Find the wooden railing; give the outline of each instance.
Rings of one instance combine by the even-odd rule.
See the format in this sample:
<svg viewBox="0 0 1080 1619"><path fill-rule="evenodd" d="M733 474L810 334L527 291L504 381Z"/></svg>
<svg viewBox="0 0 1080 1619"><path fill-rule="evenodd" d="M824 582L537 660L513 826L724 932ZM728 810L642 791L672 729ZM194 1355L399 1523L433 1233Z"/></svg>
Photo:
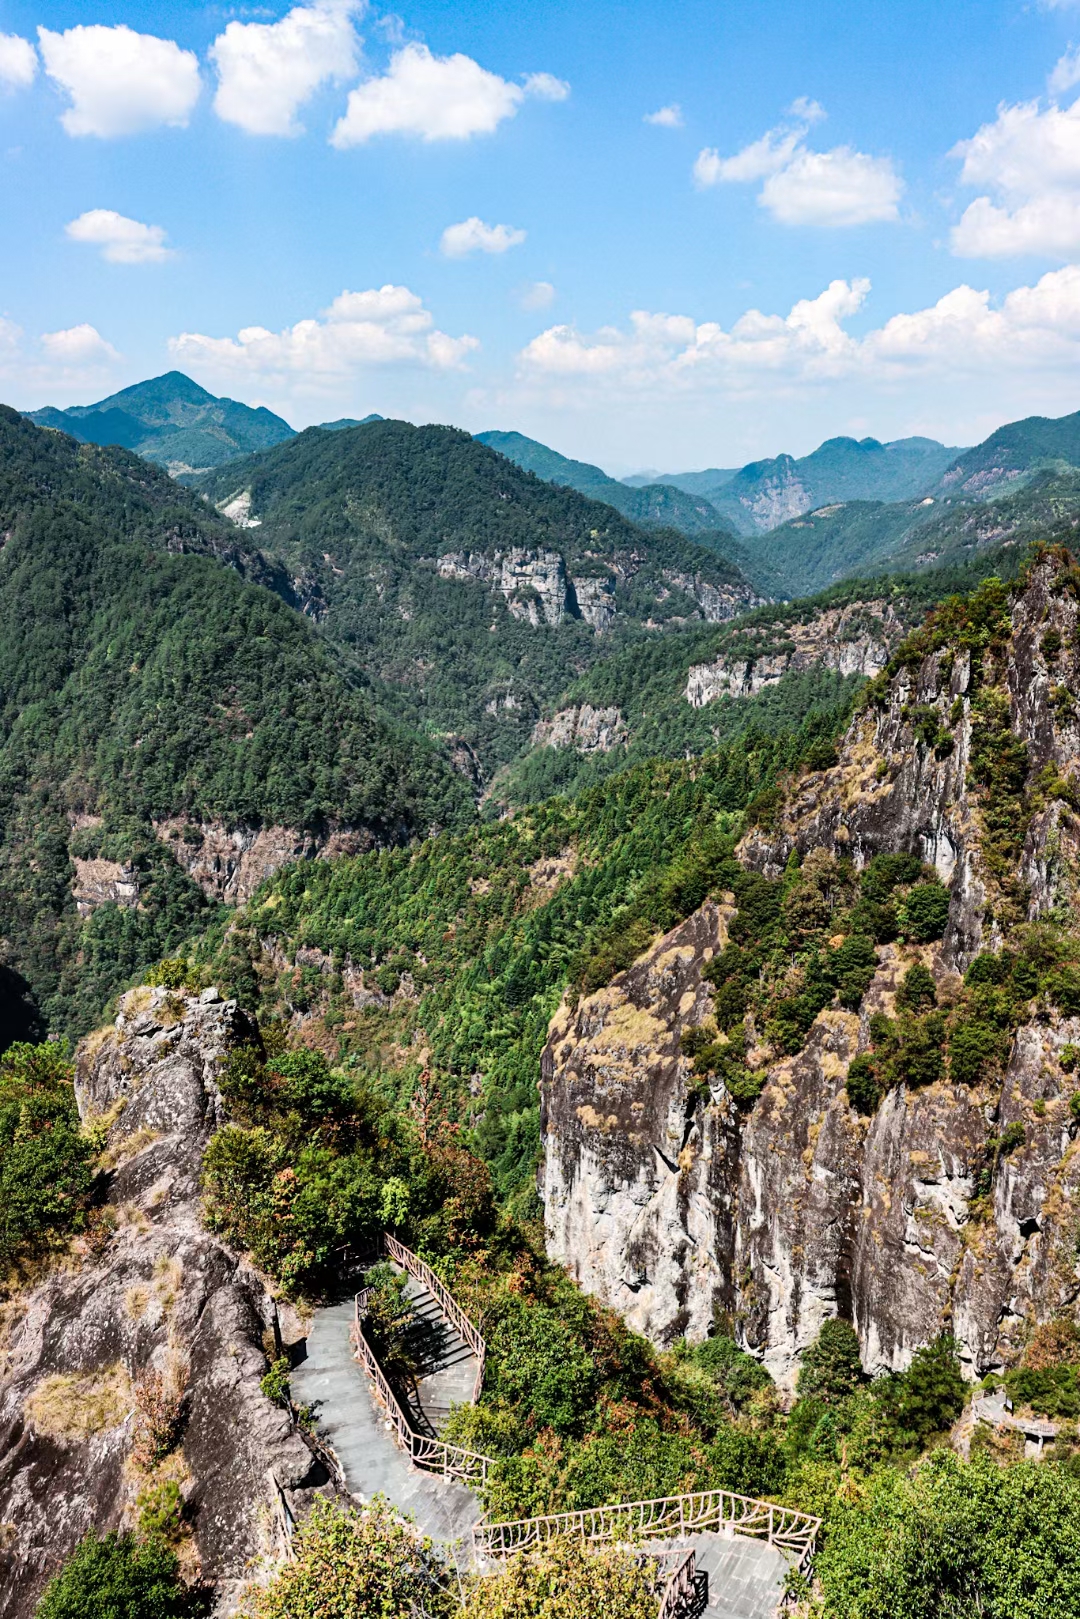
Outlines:
<svg viewBox="0 0 1080 1619"><path fill-rule="evenodd" d="M356 1294L354 1310L354 1336L356 1356L373 1382L377 1396L387 1412L398 1443L418 1467L482 1487L486 1484L488 1469L494 1465L490 1459L433 1437L416 1433L393 1391L363 1330L362 1321L372 1289L366 1288ZM412 1255L417 1264L423 1264Z"/></svg>
<svg viewBox="0 0 1080 1619"><path fill-rule="evenodd" d="M657 1619L679 1619L694 1607L697 1601L696 1556L694 1551L690 1550L680 1560L664 1586Z"/></svg>
<svg viewBox="0 0 1080 1619"><path fill-rule="evenodd" d="M475 1405L482 1388L486 1357L486 1343L479 1330L460 1308L447 1288L430 1266L397 1239L386 1232L383 1238L386 1252L432 1293L439 1305L441 1311L472 1350L477 1360L477 1369L471 1401Z"/></svg>
<svg viewBox="0 0 1080 1619"><path fill-rule="evenodd" d="M510 1555L560 1535L575 1534L594 1542L628 1543L655 1538L678 1540L704 1532L763 1538L790 1557L803 1570L812 1556L820 1518L778 1505L720 1490L622 1504L492 1524L480 1523L472 1529L473 1546L478 1558Z"/></svg>

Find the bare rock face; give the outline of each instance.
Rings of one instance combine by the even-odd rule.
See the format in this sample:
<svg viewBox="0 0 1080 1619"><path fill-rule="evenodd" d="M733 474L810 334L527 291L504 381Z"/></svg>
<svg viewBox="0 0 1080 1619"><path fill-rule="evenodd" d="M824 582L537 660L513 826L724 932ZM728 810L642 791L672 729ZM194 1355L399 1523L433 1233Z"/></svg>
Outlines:
<svg viewBox="0 0 1080 1619"><path fill-rule="evenodd" d="M1074 1200L1080 1190L1080 1147L1069 1103L1078 1083L1061 1063L1063 1047L1080 1042L1080 1019L1043 1011L1016 1031L1001 1080L890 1089L871 1119L852 1110L844 1086L851 1060L869 1047L873 1012L895 1013L895 989L914 959L929 967L946 1002L974 954L1003 940L996 915L1002 873L987 857L982 797L969 783L974 693L969 653L938 651L896 674L883 704L855 716L835 767L794 782L775 829L751 831L737 851L745 864L777 878L791 853L823 847L862 866L877 852L917 852L951 888L949 923L940 945L879 945L877 973L857 1012L820 1012L802 1052L773 1064L755 1105L739 1113L721 1085L705 1095L678 1049L681 1032L711 1017L711 991L700 974L724 940L729 910L711 900L604 989L555 1015L543 1059L544 1200L549 1250L589 1289L657 1343L704 1334L719 1312L784 1386L825 1319L838 1314L854 1322L867 1371L903 1370L916 1350L945 1329L956 1335L964 1368L973 1378L1014 1362L1034 1325L1076 1305L1080 1295ZM1076 776L1080 732L1071 699L1080 677L1077 603L1049 561L1038 566L1012 610L1011 635L995 655L994 680L1014 735L1026 745L1030 780ZM1069 791L1050 782L1031 814L1018 869L1028 919L1074 903L1080 829ZM995 1144L1016 1123L1023 1126L1023 1144L996 1161ZM976 1196L981 1174L997 1161L989 1195Z"/></svg>
<svg viewBox="0 0 1080 1619"><path fill-rule="evenodd" d="M691 574L665 569L662 574L668 583L694 599L704 621L717 623L724 622L754 607L764 605L766 598L748 594L744 586L740 588L719 586L703 578L700 573Z"/></svg>
<svg viewBox="0 0 1080 1619"><path fill-rule="evenodd" d="M858 870L879 851L913 852L933 866L952 894L945 955L959 967L999 938L985 912L999 896L983 851L982 805L970 782L973 683L970 653L931 652L915 668L902 667L891 681L886 703L855 716L833 769L808 775L791 790L776 831L751 830L738 849L741 860L769 876L779 876L793 848L803 854L818 846L852 859ZM1056 564L1048 560L1034 568L1026 589L1013 605L1011 634L1003 659L1003 686L1012 734L1024 743L1032 773L1050 766L1076 782L1080 759L1080 718L1068 696L1080 680L1080 647L1077 642L1078 603L1069 591L1060 588ZM1072 899L1075 859L1080 845L1080 820L1060 798L1030 819L1019 875L1028 882L1027 916L1031 921ZM946 752L928 740L916 716L931 716L951 745Z"/></svg>
<svg viewBox="0 0 1080 1619"><path fill-rule="evenodd" d="M214 1068L228 1045L252 1032L245 1015L210 989L197 998L141 988L124 996L115 1026L83 1042L77 1058L77 1095L83 1119L108 1123L107 1149L113 1163L102 1235L29 1293L7 1338L0 1381L0 1519L10 1525L0 1551L0 1610L11 1619L30 1615L43 1585L91 1528L100 1532L132 1523L134 1498L145 1481L132 1457L142 1393L156 1374L185 1391L180 1445L165 1464L188 1500L201 1572L215 1589L218 1614L231 1613L252 1559L278 1550L283 1498L297 1515L329 1475L280 1409L258 1387L277 1331L276 1310L259 1277L199 1225L198 1182L202 1150L221 1113Z"/></svg>
<svg viewBox="0 0 1080 1619"><path fill-rule="evenodd" d="M582 753L607 752L626 741L627 730L619 708L615 706L598 709L587 703L557 712L551 720L537 722L532 735L532 745L552 747L571 747Z"/></svg>
<svg viewBox="0 0 1080 1619"><path fill-rule="evenodd" d="M155 823L155 831L188 875L211 897L233 905L245 904L260 884L286 864L299 859L324 858L362 853L374 846L374 839L369 829L345 827L334 828L321 835L284 826L227 828L222 822L191 823L180 817Z"/></svg>
<svg viewBox="0 0 1080 1619"><path fill-rule="evenodd" d="M824 611L805 623L796 622L785 628L783 646L754 657L741 658L719 657L710 663L691 666L684 696L697 709L722 696L749 697L777 682L785 675L818 666L831 669L843 675L874 676L884 668L893 648L903 635L903 627L891 605L879 600Z"/></svg>
<svg viewBox="0 0 1080 1619"><path fill-rule="evenodd" d="M480 580L499 590L506 599L511 613L536 627L543 623L554 626L561 624L569 608L568 583L564 560L560 553L545 549L531 550L513 548L506 553L498 552L490 558L481 553L453 552L439 557L436 564L439 577L446 579Z"/></svg>
<svg viewBox="0 0 1080 1619"><path fill-rule="evenodd" d="M140 889L139 874L134 867L102 859L82 859L74 856L72 860L75 870L72 892L80 917L88 917L101 903L112 902L122 908L133 908L138 905Z"/></svg>

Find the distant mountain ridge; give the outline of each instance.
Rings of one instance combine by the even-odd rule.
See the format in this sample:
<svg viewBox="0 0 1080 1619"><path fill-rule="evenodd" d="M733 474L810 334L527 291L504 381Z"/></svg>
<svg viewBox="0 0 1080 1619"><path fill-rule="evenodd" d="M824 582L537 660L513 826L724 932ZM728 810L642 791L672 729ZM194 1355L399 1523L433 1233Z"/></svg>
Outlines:
<svg viewBox="0 0 1080 1619"><path fill-rule="evenodd" d="M555 485L574 489L590 498L604 501L633 522L649 526L673 527L688 535L722 531L728 528L709 501L694 493L660 482L631 487L609 476L597 466L566 457L546 446L519 433L490 430L473 435L477 441L502 454L522 468Z"/></svg>
<svg viewBox="0 0 1080 1619"><path fill-rule="evenodd" d="M745 537L769 531L780 524L823 505L852 500L899 501L913 499L930 491L959 456L968 453L919 436L884 443L872 438L836 437L823 442L813 453L799 459L785 454L750 463L733 472L717 469L703 472L659 475L658 481L679 488L709 502L726 524Z"/></svg>
<svg viewBox="0 0 1080 1619"><path fill-rule="evenodd" d="M174 371L127 388L95 404L59 409L51 406L26 413L36 425L58 429L82 442L120 446L164 467L173 475L207 469L246 454L270 447L296 435L293 427L265 407L252 407L227 398L216 397L182 373Z"/></svg>

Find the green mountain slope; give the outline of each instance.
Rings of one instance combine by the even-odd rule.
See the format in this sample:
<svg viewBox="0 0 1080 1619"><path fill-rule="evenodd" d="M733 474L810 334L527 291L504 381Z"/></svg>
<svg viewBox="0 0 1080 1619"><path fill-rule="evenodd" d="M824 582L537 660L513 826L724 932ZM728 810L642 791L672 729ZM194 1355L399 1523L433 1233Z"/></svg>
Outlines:
<svg viewBox="0 0 1080 1619"><path fill-rule="evenodd" d="M607 476L599 467L565 457L546 446L515 432L488 431L473 436L480 442L504 455L524 469L549 482L574 489L592 499L602 500L636 523L652 526L669 526L691 535L724 529L725 525L707 500L657 481L633 487Z"/></svg>
<svg viewBox="0 0 1080 1619"><path fill-rule="evenodd" d="M458 739L473 753L484 776L515 756L526 743L544 704L612 648L649 639L682 623L726 619L759 601L738 568L715 550L706 550L673 531L638 529L610 507L541 481L460 430L387 421L331 433L312 430L258 457L203 476L196 485L215 505L239 515L267 555L285 564L297 592L326 634L348 648L366 672L433 733Z"/></svg>
<svg viewBox="0 0 1080 1619"><path fill-rule="evenodd" d="M1034 416L1004 425L974 449L961 452L941 477L933 493L952 499L984 499L1022 483L1041 470L1080 466L1080 411L1057 419Z"/></svg>
<svg viewBox="0 0 1080 1619"><path fill-rule="evenodd" d="M0 933L4 964L27 981L51 1029L83 1028L118 984L189 930L208 903L163 844L153 825L166 820L312 829L345 822L384 840L471 818L467 786L432 745L390 719L299 613L216 558L241 561L233 531L155 468L120 450L102 449L43 431L0 406ZM87 862L88 881L111 881L118 897L80 918L72 892L75 855ZM126 909L119 877L138 897Z"/></svg>
<svg viewBox="0 0 1080 1619"><path fill-rule="evenodd" d="M174 372L131 386L95 404L61 409L46 407L27 414L38 425L58 429L83 442L122 446L177 473L215 466L230 459L274 445L293 436L293 429L282 419L263 407L254 408L226 398L217 398L180 372Z"/></svg>

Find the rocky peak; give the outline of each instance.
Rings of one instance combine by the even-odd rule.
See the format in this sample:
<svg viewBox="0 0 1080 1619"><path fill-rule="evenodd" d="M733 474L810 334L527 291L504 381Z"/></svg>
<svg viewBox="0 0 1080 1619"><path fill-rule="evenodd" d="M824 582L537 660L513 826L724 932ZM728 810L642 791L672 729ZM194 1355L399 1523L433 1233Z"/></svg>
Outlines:
<svg viewBox="0 0 1080 1619"><path fill-rule="evenodd" d="M203 1229L199 1217L199 1171L203 1147L222 1114L215 1072L229 1046L255 1033L245 1014L211 988L199 995L142 987L123 996L115 1024L82 1042L77 1059L76 1093L84 1123L96 1123L103 1137L107 1199L90 1237L80 1240L68 1261L11 1305L0 1390L0 1519L11 1528L0 1552L0 1609L12 1619L31 1615L42 1585L91 1527L100 1532L132 1523L136 1494L149 1479L133 1452L144 1392L160 1378L182 1397L182 1440L164 1465L188 1501L198 1565L216 1592L218 1613L230 1613L253 1559L275 1550L282 1495L298 1508L329 1476L282 1410L263 1395L259 1385L267 1364L266 1347L280 1343L283 1322L257 1274Z"/></svg>

